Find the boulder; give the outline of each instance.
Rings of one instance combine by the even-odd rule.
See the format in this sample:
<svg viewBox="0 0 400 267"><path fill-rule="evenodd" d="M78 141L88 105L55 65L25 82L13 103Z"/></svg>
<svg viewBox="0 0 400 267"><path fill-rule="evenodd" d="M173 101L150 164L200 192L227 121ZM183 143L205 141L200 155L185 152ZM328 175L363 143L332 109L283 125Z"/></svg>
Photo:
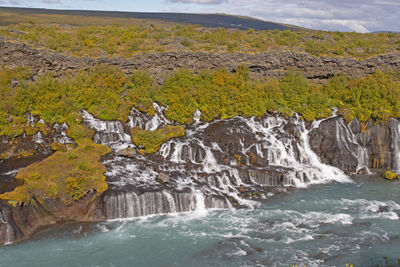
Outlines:
<svg viewBox="0 0 400 267"><path fill-rule="evenodd" d="M122 149L117 152L117 155L120 156L132 158L134 158L137 154L136 150L133 148L129 148L125 149Z"/></svg>
<svg viewBox="0 0 400 267"><path fill-rule="evenodd" d="M161 172L161 174L160 172L157 178L157 181L160 183L165 184L170 182L169 178L165 173Z"/></svg>

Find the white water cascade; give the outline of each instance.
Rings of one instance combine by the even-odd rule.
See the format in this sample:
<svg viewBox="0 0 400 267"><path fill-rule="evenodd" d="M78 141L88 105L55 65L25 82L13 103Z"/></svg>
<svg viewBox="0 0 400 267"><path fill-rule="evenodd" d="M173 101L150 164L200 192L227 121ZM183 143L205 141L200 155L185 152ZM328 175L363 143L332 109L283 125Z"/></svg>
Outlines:
<svg viewBox="0 0 400 267"><path fill-rule="evenodd" d="M116 148L120 149L132 146L131 139L130 135L125 133L123 124L119 121L103 121L99 119L95 118L95 117L85 110L80 112L84 122L91 128L95 130L94 142L106 145L112 148Z"/></svg>
<svg viewBox="0 0 400 267"><path fill-rule="evenodd" d="M349 182L348 177L339 169L322 163L309 146L308 131L300 118L285 119L281 117L268 115L261 119L236 117L226 120L218 120L208 123L200 121L200 111L195 111L193 124L187 127L185 136L165 142L155 155L142 156L138 154L133 158L113 156L104 161L109 189L104 198L104 211L108 219L128 218L163 213L185 212L190 211L200 214L205 214L206 210L212 208L223 209L235 207L257 208L258 202L244 195L267 195L265 187L275 190L282 190L286 187L305 187L311 184L333 181ZM95 118L84 110L82 116L86 124L96 131L95 141L109 146L115 150L131 146L130 136L124 132L124 125L118 121L106 122ZM133 109L126 127L140 127L144 129L153 130L171 123L163 115L164 109L155 104L154 108L156 113L153 117ZM167 185L157 181L160 172L169 178ZM286 129L292 127L292 131Z"/></svg>
<svg viewBox="0 0 400 267"><path fill-rule="evenodd" d="M267 152L259 156L266 156L270 165L292 168L294 170L289 173L289 182L298 187L305 187L309 184L318 183L323 183L331 181L345 182L349 182L348 177L339 169L322 163L316 154L310 148L308 137L308 131L305 126L303 121L298 117L294 118L292 123L294 123L298 134L299 142L294 142L288 138L279 138L285 135L284 127L287 121L279 117L266 117L262 122L257 122L254 118L249 120L243 119L255 134L260 131L263 135L257 135L258 140L262 142L263 148Z"/></svg>
<svg viewBox="0 0 400 267"><path fill-rule="evenodd" d="M128 123L129 127L133 128L136 127L140 127L141 129L150 130L155 130L171 123L170 121L166 119L163 113L166 108L164 107L160 107L157 103L153 103L153 107L155 111L155 115L151 116L144 114L137 110L138 109L133 108L129 116Z"/></svg>
<svg viewBox="0 0 400 267"><path fill-rule="evenodd" d="M344 120L336 120L337 126L337 133L336 133L338 140L342 140L342 142L337 142L340 144L338 145L346 146L345 149L354 155L354 157L358 159L358 163L356 169L356 173L358 173L361 169L365 169L369 175L370 173L368 166L369 160L369 159L367 150L365 146L359 142L358 141L356 135L351 131L347 125L345 125ZM352 149L348 147L347 143L353 144L358 147L357 148L357 153L355 153ZM355 121L356 119L358 124L359 123L357 119L355 117ZM345 141L344 138L348 138Z"/></svg>
<svg viewBox="0 0 400 267"><path fill-rule="evenodd" d="M397 120L392 118L390 124L390 126L392 130L392 136L393 156L393 161L392 168L395 172L400 173L400 121Z"/></svg>

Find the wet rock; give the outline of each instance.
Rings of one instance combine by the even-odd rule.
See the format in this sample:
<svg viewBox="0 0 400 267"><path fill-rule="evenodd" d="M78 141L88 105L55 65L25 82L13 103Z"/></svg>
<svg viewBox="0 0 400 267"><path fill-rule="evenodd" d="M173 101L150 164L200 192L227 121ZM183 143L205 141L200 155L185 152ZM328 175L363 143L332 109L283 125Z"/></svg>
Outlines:
<svg viewBox="0 0 400 267"><path fill-rule="evenodd" d="M10 243L23 237L23 234L19 227L16 225L12 216L12 208L7 205L1 202L0 203L0 244L5 244Z"/></svg>
<svg viewBox="0 0 400 267"><path fill-rule="evenodd" d="M357 174L360 175L364 175L369 174L369 171L367 167L363 167L357 171Z"/></svg>
<svg viewBox="0 0 400 267"><path fill-rule="evenodd" d="M309 133L310 147L321 159L325 163L335 166L346 172L355 172L358 165L358 144L355 143L353 133L348 128L343 118L341 117L335 117L321 122L318 128L314 129Z"/></svg>
<svg viewBox="0 0 400 267"><path fill-rule="evenodd" d="M161 172L161 174L160 172L157 178L157 181L161 183L165 184L170 182L169 178L165 173Z"/></svg>
<svg viewBox="0 0 400 267"><path fill-rule="evenodd" d="M130 148L126 148L128 149L122 149L117 152L117 155L120 156L132 158L136 157L137 154L136 149Z"/></svg>

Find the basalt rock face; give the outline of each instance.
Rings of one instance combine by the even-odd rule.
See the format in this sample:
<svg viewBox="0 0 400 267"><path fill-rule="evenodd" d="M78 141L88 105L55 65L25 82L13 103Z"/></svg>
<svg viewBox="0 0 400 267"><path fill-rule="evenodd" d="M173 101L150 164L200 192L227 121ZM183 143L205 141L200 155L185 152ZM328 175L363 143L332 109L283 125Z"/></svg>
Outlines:
<svg viewBox="0 0 400 267"><path fill-rule="evenodd" d="M378 70L391 69L398 69L400 65L400 54L381 55L362 60L347 58L324 57L318 58L306 53L292 51L276 52L265 52L253 55L241 53L222 53L218 54L195 52L177 52L146 54L135 55L129 60L114 57L110 58L80 58L66 55L42 49L36 49L29 45L10 42L0 37L0 65L13 66L22 65L32 67L36 76L51 71L57 76L63 75L66 71L74 71L81 68L87 68L99 63L117 66L127 73L131 73L137 69L147 69L157 77L161 77L163 73L172 71L181 68L191 69L195 71L202 69L216 69L224 67L230 70L236 69L238 65L243 64L248 66L253 76L260 78L266 77L275 78L283 76L287 69L294 68L303 71L305 76L310 79L323 81L339 72L342 72L353 78L363 77Z"/></svg>
<svg viewBox="0 0 400 267"><path fill-rule="evenodd" d="M348 126L342 117L338 116L322 121L317 128L313 129L309 134L310 138L310 145L313 150L324 162L337 167L350 174L363 170L365 167L373 169L381 168L386 169L399 170L399 133L400 121L391 118L389 122L377 124L371 120L367 124L363 125L355 118Z"/></svg>
<svg viewBox="0 0 400 267"><path fill-rule="evenodd" d="M0 202L0 243L8 244L9 243L15 240L21 239L23 236L23 234L19 227L16 225L14 221L12 208L8 205L2 202Z"/></svg>

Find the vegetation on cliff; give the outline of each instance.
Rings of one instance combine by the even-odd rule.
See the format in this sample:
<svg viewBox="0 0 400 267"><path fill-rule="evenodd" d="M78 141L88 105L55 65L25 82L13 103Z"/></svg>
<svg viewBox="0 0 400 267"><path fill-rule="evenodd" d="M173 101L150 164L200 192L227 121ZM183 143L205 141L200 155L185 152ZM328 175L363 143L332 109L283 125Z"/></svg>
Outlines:
<svg viewBox="0 0 400 267"><path fill-rule="evenodd" d="M385 179L389 180L400 179L400 176L397 174L390 171L385 171L384 176Z"/></svg>
<svg viewBox="0 0 400 267"><path fill-rule="evenodd" d="M208 52L230 52L255 53L278 50L290 50L303 51L318 56L328 55L333 56L349 56L363 58L380 54L397 52L400 48L400 34L392 33L373 33L367 34L317 31L311 30L283 31L275 30L263 31L216 28L207 28L197 25L179 25L167 23L159 23L140 21L135 21L131 24L108 23L108 24L101 23L90 25L89 21L85 26L71 26L67 24L40 24L46 21L37 20L37 24L31 19L28 23L22 23L0 27L0 35L19 41L28 42L60 52L67 52L72 55L83 56L118 56L129 57L135 54L146 52L195 51ZM89 18L83 18L85 22Z"/></svg>
<svg viewBox="0 0 400 267"><path fill-rule="evenodd" d="M149 154L157 152L160 148L163 143L170 139L186 135L185 134L185 130L183 126L178 126L168 125L163 128L154 130L155 131L147 130L143 130L137 127L131 129L131 134L133 143L139 147L139 153L144 154L144 153Z"/></svg>
<svg viewBox="0 0 400 267"><path fill-rule="evenodd" d="M110 152L109 148L103 145L93 143L89 136L82 137L77 140L78 147L67 151L59 151L42 161L37 163L32 164L18 172L16 179L23 181L23 185L16 187L14 191L8 192L0 195L0 199L4 199L15 205L30 204L34 198L42 204L48 199L61 199L66 205L79 200L89 193L94 193L96 196L102 194L108 187L103 174L106 172L104 165L100 163L100 157ZM94 132L88 129L87 132Z"/></svg>
<svg viewBox="0 0 400 267"><path fill-rule="evenodd" d="M151 75L144 71L138 71L130 75L126 75L116 68L107 66L96 66L86 71L81 71L74 75L68 75L63 78L55 78L49 75L43 76L35 81L29 81L26 69L12 69L2 68L0 72L1 82L0 93L2 97L0 101L0 135L16 136L23 133L32 134L36 131L45 131L45 124L38 123L33 129L26 129L26 112L39 116L48 123L65 122L72 127L69 136L77 138L72 132L82 120L79 114L80 109L86 109L96 117L105 120L116 120L127 121L130 110L134 107L141 111L154 114L152 103L156 102L167 107L165 114L172 122L191 124L196 108L202 112L201 119L207 121L219 118L261 116L267 112L278 112L290 117L293 111L300 114L308 121L329 116L333 107L338 108L338 112L348 121L356 117L363 123L372 118L383 122L390 117L400 118L400 75L396 72L377 72L367 77L356 79L351 79L342 74L335 75L323 85L309 82L300 72L290 71L280 79L259 80L250 78L247 68L243 66L238 67L234 74L226 70L202 71L198 74L185 70L180 70L167 77L161 86L154 83Z"/></svg>

